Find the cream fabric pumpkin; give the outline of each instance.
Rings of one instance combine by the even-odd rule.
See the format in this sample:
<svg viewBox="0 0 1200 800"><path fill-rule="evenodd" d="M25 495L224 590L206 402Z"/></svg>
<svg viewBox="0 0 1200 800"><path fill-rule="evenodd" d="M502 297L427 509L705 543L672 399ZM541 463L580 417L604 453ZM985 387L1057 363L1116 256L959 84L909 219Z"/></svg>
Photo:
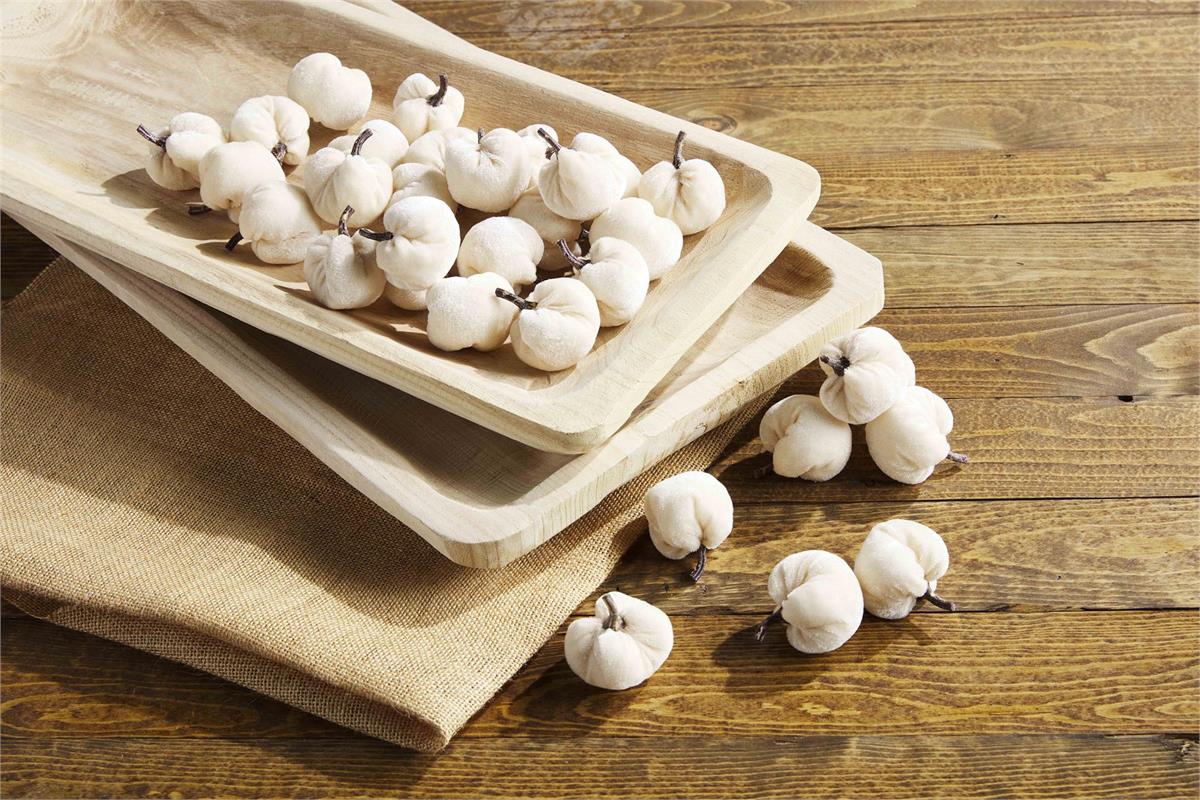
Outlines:
<svg viewBox="0 0 1200 800"><path fill-rule="evenodd" d="M226 143L225 134L218 123L209 116L192 112L184 112L173 117L164 128L152 132L142 125L138 125L137 132L148 142L149 156L146 167L147 172L153 181L164 188L177 191L192 189L200 185L199 165L204 156L216 146Z"/></svg>
<svg viewBox="0 0 1200 800"><path fill-rule="evenodd" d="M895 338L883 328L868 326L828 342L820 351L819 362L826 378L818 393L827 410L835 417L851 424L867 424L889 408L906 388L915 385L915 368L912 361Z"/></svg>
<svg viewBox="0 0 1200 800"><path fill-rule="evenodd" d="M919 599L926 599L940 608L951 611L957 610L954 604L936 595L938 581L949 569L949 556L945 541L935 531L917 522L903 519L893 519L874 526L863 543L855 560L854 572L862 589L866 610L876 617L892 620L904 618L911 612Z"/></svg>
<svg viewBox="0 0 1200 800"><path fill-rule="evenodd" d="M458 203L466 207L489 213L503 212L512 207L527 185L532 167L528 160L526 148L521 139L514 131L499 128L486 132L480 129L474 142L459 139L448 142L445 155L445 174L450 193Z"/></svg>
<svg viewBox="0 0 1200 800"><path fill-rule="evenodd" d="M251 141L259 143L272 152L283 164L296 165L302 163L308 154L310 145L309 132L310 117L303 106L288 97L265 95L245 100L235 112L230 123L230 138L234 141Z"/></svg>
<svg viewBox="0 0 1200 800"><path fill-rule="evenodd" d="M537 369L552 372L572 367L588 354L595 342L600 326L599 312L595 298L586 285L572 278L559 278L543 281L537 285L526 300L513 294L498 294L514 304L520 311L510 331L514 352L522 362Z"/></svg>
<svg viewBox="0 0 1200 800"><path fill-rule="evenodd" d="M413 291L399 288L388 282L384 289L384 295L388 301L400 309L408 311L421 311L427 309L427 290L421 290Z"/></svg>
<svg viewBox="0 0 1200 800"><path fill-rule="evenodd" d="M673 627L667 615L654 606L639 599L615 591L606 593L597 601L594 617L575 619L568 628L564 644L566 661L571 670L589 685L610 690L622 690L641 684L657 671L669 656L673 646Z"/></svg>
<svg viewBox="0 0 1200 800"><path fill-rule="evenodd" d="M863 594L854 573L842 558L826 551L810 550L788 555L774 567L768 579L768 590L777 610L759 626L756 636L760 641L765 636L766 626L778 619L787 622L787 640L795 649L808 654L826 653L837 649L850 639L860 626L864 608Z"/></svg>
<svg viewBox="0 0 1200 800"><path fill-rule="evenodd" d="M648 201L633 196L620 200L593 221L590 228L590 234L593 240L605 237L613 237L625 240L638 249L646 263L650 280L657 280L667 273L680 259L683 243L683 236L678 226L670 219L658 216Z"/></svg>
<svg viewBox="0 0 1200 800"><path fill-rule="evenodd" d="M541 166L548 158L549 144L536 132L540 129L544 130L552 139L557 140L558 134L554 128L544 123L538 123L524 127L517 131L526 147L531 172L529 182L526 188L527 194L530 190L537 191L537 176Z"/></svg>
<svg viewBox="0 0 1200 800"><path fill-rule="evenodd" d="M454 351L470 348L485 352L498 349L507 339L518 308L496 295L497 288L510 293L514 288L501 276L494 273L480 273L465 277L455 276L442 278L428 290L426 298L428 310L427 332L431 343L443 351Z"/></svg>
<svg viewBox="0 0 1200 800"><path fill-rule="evenodd" d="M244 197L252 189L260 185L286 179L281 166L268 149L255 142L230 142L212 147L199 162L200 198L207 208L227 211L233 221L238 222L238 213Z"/></svg>
<svg viewBox="0 0 1200 800"><path fill-rule="evenodd" d="M554 213L571 220L582 221L594 219L621 199L624 189L624 179L607 159L596 154L563 147L545 131L538 132L552 151L550 158L541 164L537 177L537 186L546 206Z"/></svg>
<svg viewBox="0 0 1200 800"><path fill-rule="evenodd" d="M378 233L364 229L358 232L379 242L376 251L377 264L386 274L388 282L397 288L411 292L423 292L447 274L453 265L460 245L459 226L454 214L445 203L433 198L415 196L406 198L391 206L384 215L383 221L385 232Z"/></svg>
<svg viewBox="0 0 1200 800"><path fill-rule="evenodd" d="M671 219L677 224L684 235L700 232L711 226L722 214L726 204L725 187L719 174L712 164L702 159L682 159L682 150L685 134L682 130L677 137L672 161L662 161L649 168L640 178L637 195L650 202L658 215Z"/></svg>
<svg viewBox="0 0 1200 800"><path fill-rule="evenodd" d="M657 550L665 557L677 560L698 552L698 564L691 574L692 580L699 580L705 568L708 552L722 544L733 529L733 503L727 490L719 480L710 474L700 471L687 471L660 481L647 492L644 504L651 539Z"/></svg>
<svg viewBox="0 0 1200 800"><path fill-rule="evenodd" d="M457 141L474 142L477 138L477 131L461 127L455 127L443 130L431 131L413 140L401 161L402 164L423 164L431 166L444 173L446 150L450 142Z"/></svg>
<svg viewBox="0 0 1200 800"><path fill-rule="evenodd" d="M947 438L953 427L953 414L944 400L924 387L908 387L888 410L867 424L865 431L867 444L872 458L882 471L896 481L908 484L919 484L928 478L940 462L947 459L959 463L966 463L967 457L952 451Z"/></svg>
<svg viewBox="0 0 1200 800"><path fill-rule="evenodd" d="M392 194L392 177L390 168L383 160L361 156L361 149L373 135L371 128L361 131L348 153L333 147L322 148L312 155L304 164L304 186L319 216L327 222L336 223L345 207L350 205L354 210L350 224L357 227L371 223L383 213Z"/></svg>
<svg viewBox="0 0 1200 800"><path fill-rule="evenodd" d="M620 239L606 237L592 240L587 258L576 257L565 239L559 241L558 246L563 257L572 266L575 276L590 288L596 299L600 313L600 323L603 328L627 324L644 304L649 284L648 270L641 255L633 245Z"/></svg>
<svg viewBox="0 0 1200 800"><path fill-rule="evenodd" d="M537 276L536 269L543 255L543 241L534 228L524 221L513 217L498 216L487 218L473 225L463 237L457 260L458 271L463 277L483 273L495 273L501 276L514 287L522 287L533 283Z"/></svg>
<svg viewBox="0 0 1200 800"><path fill-rule="evenodd" d="M447 75L439 75L436 83L424 74L416 73L407 77L399 86L393 100L393 113L396 124L410 142L431 131L449 129L458 125L464 113L465 101L461 92L448 84Z"/></svg>
<svg viewBox="0 0 1200 800"><path fill-rule="evenodd" d="M393 193L388 202L388 207L407 197L414 196L431 197L445 202L456 213L459 207L450 194L443 174L436 168L430 165L415 163L402 164L401 163L392 170Z"/></svg>
<svg viewBox="0 0 1200 800"><path fill-rule="evenodd" d="M288 80L287 93L290 98L304 107L313 120L333 130L347 130L355 123L363 118L369 109L372 97L372 88L369 77L362 70L345 67L337 57L329 53L314 53L302 59L293 67Z"/></svg>
<svg viewBox="0 0 1200 800"><path fill-rule="evenodd" d="M377 159L384 162L390 168L395 168L406 153L409 145L407 138L396 126L386 120L372 119L353 127L347 134L337 137L330 141L329 146L349 155L362 130L370 129L372 134L361 147L359 154L364 157Z"/></svg>
<svg viewBox="0 0 1200 800"><path fill-rule="evenodd" d="M303 191L281 179L258 185L245 194L239 218L239 232L225 246L230 251L242 239L248 240L256 257L270 265L291 264L303 261L310 240L321 232L321 224Z"/></svg>
<svg viewBox="0 0 1200 800"><path fill-rule="evenodd" d="M579 132L572 141L571 147L581 152L591 153L600 156L610 164L622 178L623 184L623 192L622 196L627 198L636 196L641 177L641 172L631 160L620 153L614 145L607 139L596 134L585 132Z"/></svg>
<svg viewBox="0 0 1200 800"><path fill-rule="evenodd" d="M350 234L346 225L353 209L346 207L336 230L323 232L311 239L304 257L304 277L316 300L329 309L350 309L366 307L378 300L383 293L386 282L384 274L375 261L376 242L365 237Z"/></svg>
<svg viewBox="0 0 1200 800"><path fill-rule="evenodd" d="M799 478L812 481L827 481L841 472L848 462L851 452L851 430L849 425L830 415L816 396L792 395L777 402L766 412L760 424L759 433L764 449L773 455L773 471L782 477Z"/></svg>
<svg viewBox="0 0 1200 800"><path fill-rule="evenodd" d="M549 210L536 187L521 195L508 213L509 217L520 219L534 228L542 239L544 246L543 256L540 266L547 269L565 269L567 265L557 247L557 242L562 239L572 242L577 239L580 229L580 223L560 216Z"/></svg>

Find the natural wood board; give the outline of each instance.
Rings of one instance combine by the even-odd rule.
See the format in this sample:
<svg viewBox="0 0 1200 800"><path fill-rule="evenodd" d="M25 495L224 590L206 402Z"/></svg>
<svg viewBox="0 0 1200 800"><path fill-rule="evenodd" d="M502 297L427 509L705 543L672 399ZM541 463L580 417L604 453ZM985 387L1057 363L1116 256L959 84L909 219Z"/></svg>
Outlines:
<svg viewBox="0 0 1200 800"><path fill-rule="evenodd" d="M742 406L765 393L810 359L827 339L855 328L877 311L882 301L880 265L873 257L806 222L798 239L671 371L627 426L593 452L574 457L546 453L518 443L214 312L51 233L42 235L355 487L454 561L473 567L499 567L533 549L593 508L608 493L734 414Z"/></svg>
<svg viewBox="0 0 1200 800"><path fill-rule="evenodd" d="M1193 302L1200 296L1200 271L1197 267L1197 254L1200 250L1200 225L1194 222L1014 225L865 229L842 232L843 237L880 258L884 264L888 311L907 308L990 307Z"/></svg>
<svg viewBox="0 0 1200 800"><path fill-rule="evenodd" d="M837 651L820 656L804 656L790 647L781 628L773 630L762 644L752 638L757 615L678 616L672 619L676 638L671 656L647 684L618 694L582 685L560 658L516 697L503 692L460 733L462 739L502 735L531 737L748 735L933 734L969 730L976 733L1141 733L1196 730L1200 723L1200 699L1193 690L1200 677L1200 654L1178 645L1185 638L1194 641L1198 616L1193 610L1170 612L1105 612L1029 614L916 614L896 623L867 618L853 638Z"/></svg>
<svg viewBox="0 0 1200 800"><path fill-rule="evenodd" d="M735 505L749 503L787 504L871 501L1193 496L1200 481L1200 401L1193 397L1131 398L1129 403L1116 398L955 400L950 404L955 416L955 428L950 437L953 447L971 457L969 465L941 465L923 485L909 486L890 481L871 463L860 428L855 430L854 448L848 468L826 484L779 478L769 473L770 456L763 453L753 424L728 449L712 470L731 491Z"/></svg>
<svg viewBox="0 0 1200 800"><path fill-rule="evenodd" d="M14 796L104 798L117 796L262 798L444 796L454 787L475 798L681 798L850 798L911 797L956 799L990 797L1187 800L1195 798L1196 744L1186 735L1105 736L1091 735L912 735L902 736L694 737L662 741L635 738L567 739L549 742L502 738L456 742L440 755L411 754L361 737L351 741L299 740L156 741L152 740L15 739L6 743L5 767Z"/></svg>
<svg viewBox="0 0 1200 800"><path fill-rule="evenodd" d="M838 554L851 564L871 526L891 518L915 519L942 533L951 554L950 571L939 583L939 591L967 611L1021 611L1194 608L1200 605L1200 500L1191 497L1154 499L907 502L856 502L832 504L744 505L735 508L735 527L730 539L710 555L702 582L694 587L685 574L690 564L661 558L646 536L629 552L603 586L576 611L591 614L598 594L615 588L657 605L669 614L705 617L719 611L758 614L770 611L765 578L776 563L790 553L818 548ZM942 613L924 603L916 613Z"/></svg>
<svg viewBox="0 0 1200 800"><path fill-rule="evenodd" d="M635 35L595 27L565 35L553 29L517 31L491 29L464 33L464 38L481 47L591 85L622 92L645 89L786 86L852 86L865 83L888 84L1028 79L1046 76L1178 78L1192 77L1200 48L1197 17L1190 15L1166 20L1147 17L1072 17L1045 19L998 19L984 24L972 19L934 19L915 24L901 23L778 26L774 25L743 25L719 28L644 28Z"/></svg>
<svg viewBox="0 0 1200 800"><path fill-rule="evenodd" d="M1149 3L1142 0L1094 0L1084 3L1073 0L990 0L986 3L943 0L856 0L847 3L834 0L741 0L732 3L719 0L628 0L619 4L604 0L568 0L551 4L540 0L490 0L466 3L461 0L411 0L404 5L427 19L462 34L479 30L536 31L558 30L584 31L596 28L638 30L646 28L723 27L738 25L811 25L854 22L939 22L949 19L1012 19L1142 15L1180 15L1197 13L1196 4L1182 0Z"/></svg>
<svg viewBox="0 0 1200 800"><path fill-rule="evenodd" d="M17 7L5 18L3 192L8 212L240 319L527 445L557 452L583 453L609 438L683 355L778 255L817 201L820 179L811 166L480 50L404 10L379 1L368 8L325 0L299 5L283 2L172 3L168 13L155 4L45 4ZM293 63L319 49L341 52L351 64L369 66L376 93L370 116L388 117L393 90L411 71L446 72L469 98L464 125L518 128L550 115L565 136L584 127L616 141L643 169L666 156L678 129L688 131L691 155L707 158L722 172L729 204L716 225L689 239L686 256L656 286L631 324L604 332L593 352L572 369L550 375L523 365L508 346L494 353L443 353L427 343L421 314L400 312L385 301L351 314L323 309L307 292L300 267L266 268L245 251L227 255L220 244L234 228L220 213L189 219L182 204L194 194L168 192L151 184L142 167L146 147L131 130L139 122L157 124L186 107L224 120L247 95L283 91ZM220 81L196 81L192 53L207 53L218 41L225 50ZM60 130L87 130L90 135L68 150L56 145ZM130 74L154 74L155 93L130 91Z"/></svg>

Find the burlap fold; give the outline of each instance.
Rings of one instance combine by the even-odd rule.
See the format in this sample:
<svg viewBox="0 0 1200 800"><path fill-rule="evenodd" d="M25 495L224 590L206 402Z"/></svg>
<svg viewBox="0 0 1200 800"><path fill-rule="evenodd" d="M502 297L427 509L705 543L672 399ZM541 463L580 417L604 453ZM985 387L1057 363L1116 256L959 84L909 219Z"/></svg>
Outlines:
<svg viewBox="0 0 1200 800"><path fill-rule="evenodd" d="M549 637L576 606L603 581L623 551L644 530L640 500L651 483L677 471L707 467L765 398L606 498L597 508L546 544L502 570L482 571L456 566L356 491L91 279L60 258L6 309L3 328L0 541L0 574L8 599L37 616L200 668L350 728L421 751L439 750Z"/></svg>

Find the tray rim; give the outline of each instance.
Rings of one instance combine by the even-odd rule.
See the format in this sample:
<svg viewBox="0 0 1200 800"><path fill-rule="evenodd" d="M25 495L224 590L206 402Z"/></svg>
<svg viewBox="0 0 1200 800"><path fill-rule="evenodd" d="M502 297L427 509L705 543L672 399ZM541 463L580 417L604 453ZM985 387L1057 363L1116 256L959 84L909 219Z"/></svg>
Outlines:
<svg viewBox="0 0 1200 800"><path fill-rule="evenodd" d="M254 352L202 305L55 234L28 226L111 292L354 487L457 564L478 568L499 568L557 534L619 486L735 414L744 403L768 391L811 360L824 342L861 324L875 314L883 305L882 265L877 258L811 223L804 224L792 243L822 263L830 275L830 287L804 309L696 378L626 425L600 450L577 457L599 460L600 471L579 469L539 502L545 505L538 514L505 515L503 525L488 517L488 525L466 534L429 525L410 507L421 488L408 490L407 502L397 498L394 475L364 471L362 455L374 445L368 434L355 441L326 442L317 431L337 409L310 395L307 408L292 402L277 402L291 393L271 389L282 381L303 387L262 355ZM588 498L574 515L563 513L574 498L585 492ZM227 364L229 349L240 350L246 357ZM636 470L633 476L617 476L632 461ZM482 518L484 509L470 509ZM550 516L558 521L547 527Z"/></svg>
<svg viewBox="0 0 1200 800"><path fill-rule="evenodd" d="M731 303L716 300L716 292L691 315L706 321L657 349L647 368L632 381L607 367L571 391L535 393L488 384L504 396L484 397L470 390L481 387L465 374L438 375L418 354L394 359L358 347L353 341L362 331L347 319L343 327L329 318L333 331L303 322L304 310L267 291L234 293L225 288L191 248L171 253L171 266L161 258L162 249L145 243L116 221L73 202L69 189L43 177L38 170L5 145L0 151L4 174L0 195L10 209L48 231L67 238L82 227L93 239L91 249L159 282L250 324L518 441L552 452L581 453L594 448L620 429L647 394ZM736 298L783 249L797 224L807 218L819 197L820 175L808 164L476 47L401 6L384 10L377 4L313 0L310 4L402 40L419 34L425 43L434 44L482 67L602 107L654 131L686 130L694 141L755 171L766 184L761 206L747 222L730 232L711 259L736 252L748 265L721 275ZM587 402L592 395L610 398L605 403Z"/></svg>

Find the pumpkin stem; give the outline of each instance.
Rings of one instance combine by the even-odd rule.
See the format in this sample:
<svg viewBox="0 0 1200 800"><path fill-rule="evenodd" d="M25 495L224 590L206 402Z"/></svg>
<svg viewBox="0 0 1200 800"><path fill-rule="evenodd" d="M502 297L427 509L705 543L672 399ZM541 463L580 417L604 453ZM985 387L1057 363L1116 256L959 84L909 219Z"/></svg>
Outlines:
<svg viewBox="0 0 1200 800"><path fill-rule="evenodd" d="M823 355L818 359L832 368L836 376L841 377L845 374L845 370L852 364L847 357L842 356L836 361L827 356Z"/></svg>
<svg viewBox="0 0 1200 800"><path fill-rule="evenodd" d="M530 310L538 308L536 302L527 300L513 293L500 288L495 288L495 295L500 298L508 301L512 303L522 310Z"/></svg>
<svg viewBox="0 0 1200 800"><path fill-rule="evenodd" d="M581 226L580 232L577 239L577 243L580 248L581 254L585 257L589 256L591 243L590 238L590 222L583 222Z"/></svg>
<svg viewBox="0 0 1200 800"><path fill-rule="evenodd" d="M438 78L439 82L439 86L436 92L426 98L429 105L433 107L439 106L442 102L448 88L448 80L446 74L439 74Z"/></svg>
<svg viewBox="0 0 1200 800"><path fill-rule="evenodd" d="M364 128L354 141L350 150L350 156L356 156L360 155L361 150L366 142L373 134L373 130L369 128Z"/></svg>
<svg viewBox="0 0 1200 800"><path fill-rule="evenodd" d="M758 625L754 630L754 637L756 641L761 642L765 639L767 628L772 624L782 620L782 607L777 608Z"/></svg>
<svg viewBox="0 0 1200 800"><path fill-rule="evenodd" d="M348 232L348 221L354 212L353 206L347 205L340 216L337 227L338 235L345 236L349 235Z"/></svg>
<svg viewBox="0 0 1200 800"><path fill-rule="evenodd" d="M203 203L194 203L187 203L187 213L193 216L205 214L214 210Z"/></svg>
<svg viewBox="0 0 1200 800"><path fill-rule="evenodd" d="M561 150L561 146L544 128L538 128L536 133L547 142L549 146L546 152L546 159L550 158Z"/></svg>
<svg viewBox="0 0 1200 800"><path fill-rule="evenodd" d="M282 164L287 152L287 145L280 140L271 150L272 155L276 158L278 162Z"/></svg>
<svg viewBox="0 0 1200 800"><path fill-rule="evenodd" d="M945 599L933 593L931 590L928 589L919 599L925 600L933 605L946 611L952 612L957 610L957 606L951 601Z"/></svg>
<svg viewBox="0 0 1200 800"><path fill-rule="evenodd" d="M483 137L486 131L481 127L477 129L477 143L481 143Z"/></svg>
<svg viewBox="0 0 1200 800"><path fill-rule="evenodd" d="M376 232L366 228L359 228L358 234L375 241L380 242L388 241L395 237L391 231Z"/></svg>
<svg viewBox="0 0 1200 800"><path fill-rule="evenodd" d="M706 565L708 548L702 545L698 550L698 559L696 567L689 573L689 577L697 583L704 572Z"/></svg>
<svg viewBox="0 0 1200 800"><path fill-rule="evenodd" d="M610 614L603 624L603 628L607 630L622 630L625 626L624 620L619 615L614 601L611 596L611 593L607 593L601 597Z"/></svg>
<svg viewBox="0 0 1200 800"><path fill-rule="evenodd" d="M968 463L969 459L967 455L955 452L956 451L950 451L946 457L950 461L961 464Z"/></svg>
<svg viewBox="0 0 1200 800"><path fill-rule="evenodd" d="M591 263L591 262L577 256L571 251L570 247L565 239L560 239L557 244L565 259L576 271Z"/></svg>
<svg viewBox="0 0 1200 800"><path fill-rule="evenodd" d="M224 246L224 249L229 252L232 252L235 248L244 238L242 234L239 231L234 233Z"/></svg>
<svg viewBox="0 0 1200 800"><path fill-rule="evenodd" d="M675 141L672 162L674 168L679 169L682 164L682 154L683 144L687 134L683 131L680 131L677 136Z"/></svg>
<svg viewBox="0 0 1200 800"><path fill-rule="evenodd" d="M154 136L144 125L140 124L137 127L137 132L144 138L151 143L161 148L165 149L167 139Z"/></svg>

